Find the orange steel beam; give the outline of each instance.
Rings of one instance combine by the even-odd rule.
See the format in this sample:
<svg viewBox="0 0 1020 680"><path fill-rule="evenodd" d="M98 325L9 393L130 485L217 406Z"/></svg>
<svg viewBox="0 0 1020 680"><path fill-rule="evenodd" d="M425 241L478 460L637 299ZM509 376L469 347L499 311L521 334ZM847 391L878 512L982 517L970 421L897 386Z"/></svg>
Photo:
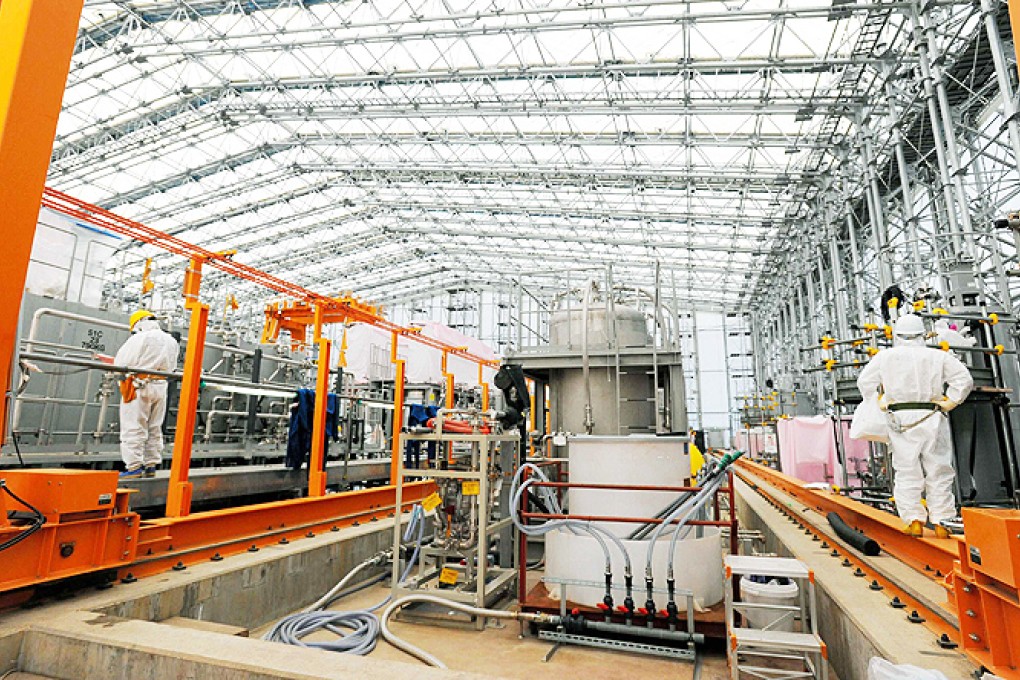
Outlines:
<svg viewBox="0 0 1020 680"><path fill-rule="evenodd" d="M387 331L405 335L417 342L449 354L461 357L480 364L495 367L499 365L498 361L488 359L470 352L467 347L450 345L421 334L421 328L404 327L389 321L383 317L379 308L365 303L350 295L326 298L331 304L323 306L323 323L339 323L360 322L375 326ZM299 301L291 303L270 303L265 310L266 321L262 337L264 343L275 342L281 331L286 330L291 334L293 346L300 347L306 341L307 329L314 324L314 302Z"/></svg>
<svg viewBox="0 0 1020 680"><path fill-rule="evenodd" d="M405 393L405 360L399 359L397 351L400 334L396 332L392 333L391 360L395 365L394 396L394 410L392 420L392 428L390 484L397 485L400 463L403 453L400 446L400 434L403 428L403 416Z"/></svg>
<svg viewBox="0 0 1020 680"><path fill-rule="evenodd" d="M489 410L489 384L485 382L483 372L484 366L481 364L478 365L478 383L481 387L482 393L482 402L481 406L483 411Z"/></svg>
<svg viewBox="0 0 1020 680"><path fill-rule="evenodd" d="M324 451L326 439L326 421L329 390L329 358L331 350L331 341L325 338L321 338L317 341L319 352L316 379L316 391L314 407L311 448L309 460L309 479L308 492L310 497L323 496L326 492L327 475L324 469Z"/></svg>
<svg viewBox="0 0 1020 680"><path fill-rule="evenodd" d="M891 600L896 596L907 612L918 611L924 619L923 625L935 634L938 640L944 635L955 642L960 643L960 633L952 623L944 618L945 614L932 608L924 601L917 598L894 581L875 569L855 551L844 549L839 545L831 546L830 557L841 560L844 566L856 568L855 575L858 569L863 580L875 582ZM787 516L812 535L812 540L817 541L823 550L830 550L830 537L807 521L793 508L787 506L788 501L774 496L761 487L747 480L738 469L737 474L746 482L752 485L759 494L777 510Z"/></svg>
<svg viewBox="0 0 1020 680"><path fill-rule="evenodd" d="M1020 69L1020 0L1008 0L1008 8L1012 35L1014 46L1017 55L1018 63L1018 69Z"/></svg>
<svg viewBox="0 0 1020 680"><path fill-rule="evenodd" d="M267 320L271 314L292 324L295 329L312 325L315 305L322 307L323 323L360 322L372 325L387 331L409 336L417 342L477 362L496 367L499 362L476 355L461 347L455 347L421 334L415 329L401 326L384 318L378 308L358 301L350 296L332 297L318 293L234 260L232 253L214 252L70 196L51 188L45 188L41 205L120 235L147 243L190 259L197 258L211 266L232 275L256 283L299 302L292 304L271 306L267 310Z"/></svg>
<svg viewBox="0 0 1020 680"><path fill-rule="evenodd" d="M137 554L133 563L120 569L119 575L138 577L162 573L175 566L179 569L188 565L292 541L316 533L395 516L396 489L393 485L316 497L308 497L198 513L185 517L159 519L143 522L139 532ZM405 511L436 490L432 480L406 483L402 490L401 510Z"/></svg>
<svg viewBox="0 0 1020 680"><path fill-rule="evenodd" d="M11 378L20 310L43 190L82 7L84 0L19 0L0 3L0 231L4 238L4 253L0 260L0 357L0 422L0 444L5 440L8 415L7 393Z"/></svg>
<svg viewBox="0 0 1020 680"><path fill-rule="evenodd" d="M952 539L937 539L932 532L926 531L926 536L921 538L908 537L901 532L902 522L895 516L844 496L838 493L807 488L805 483L764 466L741 458L737 463L737 475L753 486L756 477L792 496L812 509L824 514L836 511L846 523L859 529L879 543L883 550L921 573L944 585L944 577L952 573L957 556L956 541Z"/></svg>
<svg viewBox="0 0 1020 680"><path fill-rule="evenodd" d="M199 301L198 296L201 277L202 259L192 258L186 275L184 288L185 308L190 310L190 321L178 410L165 513L167 517L182 517L189 515L192 499L192 485L188 480L201 381L209 307Z"/></svg>
<svg viewBox="0 0 1020 680"><path fill-rule="evenodd" d="M977 664L985 666L999 677L1014 679L1020 678L1020 510L964 508L962 514L967 540L958 542L959 558L954 576L954 592L958 611L964 613L960 618L961 644L965 653Z"/></svg>

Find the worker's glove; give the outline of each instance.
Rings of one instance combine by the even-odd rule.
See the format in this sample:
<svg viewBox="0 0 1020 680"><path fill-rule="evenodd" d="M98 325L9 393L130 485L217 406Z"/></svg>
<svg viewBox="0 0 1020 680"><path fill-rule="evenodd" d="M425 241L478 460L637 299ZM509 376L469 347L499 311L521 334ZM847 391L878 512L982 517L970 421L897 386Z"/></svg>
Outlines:
<svg viewBox="0 0 1020 680"><path fill-rule="evenodd" d="M943 413L947 413L954 409L958 404L947 397L943 396L934 402Z"/></svg>
<svg viewBox="0 0 1020 680"><path fill-rule="evenodd" d="M885 394L879 394L877 398L877 402L879 407L881 411L887 411L889 406L889 402Z"/></svg>

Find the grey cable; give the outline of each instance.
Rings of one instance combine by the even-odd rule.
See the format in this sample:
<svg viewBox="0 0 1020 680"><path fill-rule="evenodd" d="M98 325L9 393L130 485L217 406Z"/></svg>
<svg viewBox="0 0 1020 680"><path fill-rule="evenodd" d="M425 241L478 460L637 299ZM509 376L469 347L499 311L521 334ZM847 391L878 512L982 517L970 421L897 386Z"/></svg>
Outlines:
<svg viewBox="0 0 1020 680"><path fill-rule="evenodd" d="M366 655L375 649L380 633L380 622L374 612L390 602L391 595L375 605L364 609L348 611L330 611L325 609L329 604L358 590L361 585L344 592L347 584L360 572L372 566L379 566L392 556L390 551L384 551L357 565L323 596L300 612L285 617L276 623L263 639L292 645L358 655ZM401 575L400 580L405 580L417 562L424 536L424 514L420 505L416 505L403 538L407 542L416 531L414 550ZM337 639L320 642L307 642L302 639L316 630L327 630L337 635ZM385 578L383 574L368 582L372 583Z"/></svg>
<svg viewBox="0 0 1020 680"><path fill-rule="evenodd" d="M540 613L521 612L480 608L433 595L421 594L412 594L393 601L382 613L380 619L382 637L396 648L434 667L447 668L445 664L436 657L395 635L388 627L389 618L399 609L410 602L426 602L478 616L492 618L520 620L541 623L557 623L559 618Z"/></svg>

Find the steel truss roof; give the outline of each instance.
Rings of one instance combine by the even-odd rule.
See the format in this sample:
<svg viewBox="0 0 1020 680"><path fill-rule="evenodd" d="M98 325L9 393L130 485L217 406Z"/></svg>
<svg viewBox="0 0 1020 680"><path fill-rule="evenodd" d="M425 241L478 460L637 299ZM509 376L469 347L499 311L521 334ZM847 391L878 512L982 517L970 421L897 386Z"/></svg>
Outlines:
<svg viewBox="0 0 1020 680"><path fill-rule="evenodd" d="M816 0L626 1L519 0L507 2L453 0L359 1L283 0L87 0L50 169L52 186L208 248L239 248L238 260L328 292L347 289L390 301L449 286L493 285L512 280L547 289L549 273L575 266L613 265L615 281L650 286L656 261L686 303L745 309L768 298L762 272L775 276L790 245L813 232L813 212L861 110L881 117L882 73L916 67L905 16L911 2L827 3ZM157 255L162 271L182 276L181 262ZM139 271L138 257L125 265L128 273Z"/></svg>

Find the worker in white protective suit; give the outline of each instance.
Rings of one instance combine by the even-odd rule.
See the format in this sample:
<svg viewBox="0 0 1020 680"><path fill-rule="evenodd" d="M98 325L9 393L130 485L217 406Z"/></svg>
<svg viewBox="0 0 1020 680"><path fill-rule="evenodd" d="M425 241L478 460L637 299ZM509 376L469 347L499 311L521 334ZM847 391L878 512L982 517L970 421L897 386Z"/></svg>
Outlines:
<svg viewBox="0 0 1020 680"><path fill-rule="evenodd" d="M153 313L143 309L132 314L130 318L131 336L116 354L115 365L136 369L121 382L120 425L120 447L125 470L120 477L153 477L162 460L163 443L162 426L165 418L168 387L166 377L147 373L151 371L169 372L176 368L179 349L178 341L161 329Z"/></svg>
<svg viewBox="0 0 1020 680"><path fill-rule="evenodd" d="M933 326L936 342L940 345L945 345L954 356L960 357L960 353L951 348L961 348L972 347L976 345L977 340L969 334L969 330L965 327L961 331L956 324L952 324L942 318L934 322Z"/></svg>
<svg viewBox="0 0 1020 680"><path fill-rule="evenodd" d="M904 533L921 537L926 516L935 526L937 536L944 538L950 534L942 523L957 516L953 488L955 473L952 460L953 449L947 413L966 399L973 387L973 380L966 366L951 353L925 346L925 327L920 317L910 314L899 317L894 326L894 346L875 355L859 376L857 384L864 399L877 398L889 421L889 440L895 477L893 490L898 514L905 523ZM922 490L926 492L927 512L921 501Z"/></svg>

